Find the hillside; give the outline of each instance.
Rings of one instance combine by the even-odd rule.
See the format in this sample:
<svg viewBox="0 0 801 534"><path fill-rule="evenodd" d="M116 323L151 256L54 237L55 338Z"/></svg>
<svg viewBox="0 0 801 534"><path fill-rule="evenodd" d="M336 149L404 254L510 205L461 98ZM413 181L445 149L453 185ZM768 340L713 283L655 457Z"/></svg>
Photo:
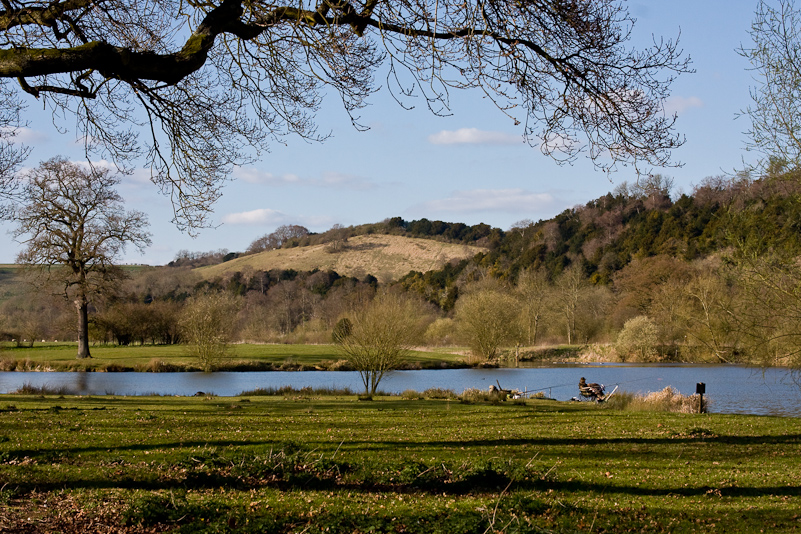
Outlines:
<svg viewBox="0 0 801 534"><path fill-rule="evenodd" d="M0 264L0 302L6 301L16 295L22 293L21 283L19 277L19 266L15 264Z"/></svg>
<svg viewBox="0 0 801 534"><path fill-rule="evenodd" d="M332 270L343 276L363 277L370 274L382 282L394 281L412 271L425 272L440 269L452 260L468 259L480 253L487 253L486 248L461 244L446 243L430 239L413 238L394 235L362 235L350 238L339 250L334 251L331 243L308 246L278 249L237 258L220 264L198 268L196 272L208 280L247 270L266 271L277 269L293 269L299 271Z"/></svg>

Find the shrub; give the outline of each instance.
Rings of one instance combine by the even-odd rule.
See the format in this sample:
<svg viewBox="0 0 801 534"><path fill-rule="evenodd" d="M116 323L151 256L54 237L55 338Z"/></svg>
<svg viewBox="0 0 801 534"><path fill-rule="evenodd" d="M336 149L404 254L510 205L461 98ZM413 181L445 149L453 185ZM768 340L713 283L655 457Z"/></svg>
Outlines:
<svg viewBox="0 0 801 534"><path fill-rule="evenodd" d="M429 399L454 399L458 398L456 394L451 390L449 389L435 388L429 388L422 393L422 397Z"/></svg>
<svg viewBox="0 0 801 534"><path fill-rule="evenodd" d="M318 396L351 396L355 394L350 388L312 387L295 388L291 386L283 386L278 388L272 387L255 389L242 392L238 395L244 397L251 396L309 396L313 395Z"/></svg>
<svg viewBox="0 0 801 534"><path fill-rule="evenodd" d="M488 289L483 289L460 297L455 308L455 317L459 334L462 340L469 345L473 358L484 361L491 360L497 357L502 345L514 339L518 334L518 323L519 307L518 303L513 297L502 292Z"/></svg>
<svg viewBox="0 0 801 534"><path fill-rule="evenodd" d="M650 361L656 354L656 349L658 345L658 330L656 325L653 320L646 316L637 316L627 321L618 336L616 348L621 361L626 361L630 356L634 356L637 361Z"/></svg>
<svg viewBox="0 0 801 534"><path fill-rule="evenodd" d="M699 409L699 396L694 394L686 396L679 393L675 388L669 386L658 392L651 392L646 395L637 395L627 392L618 392L606 403L609 407L633 411L673 412L686 413L697 413ZM705 397L704 404L706 408L709 404L709 399Z"/></svg>
<svg viewBox="0 0 801 534"><path fill-rule="evenodd" d="M35 386L29 383L24 383L22 386L13 392L14 394L35 395L67 395L71 394L69 390L66 386L54 387L46 384L39 386Z"/></svg>
<svg viewBox="0 0 801 534"><path fill-rule="evenodd" d="M454 320L450 318L438 318L428 326L424 335L424 340L428 346L446 346L454 344L456 336L456 326Z"/></svg>
<svg viewBox="0 0 801 534"><path fill-rule="evenodd" d="M196 358L199 365L204 372L209 372L214 370L228 354L229 344L232 338L239 304L235 297L217 292L191 298L184 309L180 323L183 338L188 341L190 354Z"/></svg>

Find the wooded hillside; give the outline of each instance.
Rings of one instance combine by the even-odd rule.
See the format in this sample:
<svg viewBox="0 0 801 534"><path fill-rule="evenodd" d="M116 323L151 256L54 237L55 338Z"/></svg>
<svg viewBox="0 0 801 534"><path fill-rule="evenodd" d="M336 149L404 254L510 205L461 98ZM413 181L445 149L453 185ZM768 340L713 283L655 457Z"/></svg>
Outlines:
<svg viewBox="0 0 801 534"><path fill-rule="evenodd" d="M225 292L239 300L236 336L241 340L283 342L330 342L334 325L384 290L407 293L420 299L419 315L429 323L421 345L466 344L479 360L496 358L506 347L548 344L604 344L615 349L601 357L622 360L746 361L787 365L801 364L801 268L797 259L801 248L801 181L795 173L778 172L755 180L748 176L704 179L691 193L675 194L668 178L652 176L635 185L621 184L613 192L544 221L520 221L507 230L430 220L406 221L397 217L380 222L315 234L296 226L280 240L268 234L256 242L280 248L259 252L194 254L183 251L172 265L136 271L118 291L94 303L93 334L98 342L131 343L175 343L182 338L177 320L197 295ZM65 304L51 304L40 287L36 296L17 295L3 303L1 320L6 337L37 339L70 336L59 319ZM476 339L481 330L493 339Z"/></svg>

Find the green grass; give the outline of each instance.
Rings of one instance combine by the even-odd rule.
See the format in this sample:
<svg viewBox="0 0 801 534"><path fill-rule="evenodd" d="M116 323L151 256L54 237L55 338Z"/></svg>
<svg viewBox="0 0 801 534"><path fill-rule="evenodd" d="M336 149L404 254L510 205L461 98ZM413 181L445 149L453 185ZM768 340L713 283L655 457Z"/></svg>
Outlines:
<svg viewBox="0 0 801 534"><path fill-rule="evenodd" d="M95 346L89 347L93 358L85 360L76 360L77 343L36 343L33 348L16 348L7 343L0 355L0 370L99 370L114 371L135 370L144 371L197 370L198 366L194 359L187 355L186 348L179 345ZM231 345L230 357L223 363L223 370L289 370L342 369L338 364L342 358L334 345L242 344ZM463 366L463 356L441 350L433 352L413 351L407 365L411 368L438 368Z"/></svg>
<svg viewBox="0 0 801 534"><path fill-rule="evenodd" d="M321 397L303 394L284 397L210 398L68 398L9 395L0 398L0 530L82 532L103 531L162 532L438 532L442 533L529 532L579 533L642 532L797 532L801 527L798 497L801 492L797 459L801 453L801 419L730 415L624 412L589 403L562 403L544 400L499 404L389 398L363 403L352 397Z"/></svg>

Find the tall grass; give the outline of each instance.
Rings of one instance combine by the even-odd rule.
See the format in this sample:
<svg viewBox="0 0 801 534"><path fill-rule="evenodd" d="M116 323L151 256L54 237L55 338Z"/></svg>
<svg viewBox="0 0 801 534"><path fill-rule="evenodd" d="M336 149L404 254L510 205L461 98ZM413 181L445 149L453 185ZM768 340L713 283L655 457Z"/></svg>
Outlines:
<svg viewBox="0 0 801 534"><path fill-rule="evenodd" d="M633 411L641 411L687 413L698 413L700 399L698 394L684 396L671 386L669 386L660 391L648 393L647 395L640 395L628 392L618 392L605 403L611 408ZM709 404L709 400L705 397L704 402L705 409Z"/></svg>
<svg viewBox="0 0 801 534"><path fill-rule="evenodd" d="M66 386L53 387L46 384L40 386L36 386L29 383L25 383L19 388L11 393L13 394L34 395L68 395L72 394Z"/></svg>
<svg viewBox="0 0 801 534"><path fill-rule="evenodd" d="M238 396L244 397L251 396L346 396L352 396L357 394L348 387L342 388L320 387L315 388L311 387L296 388L291 386L283 386L277 388L273 387L263 388L258 388L241 392ZM382 392L377 395L384 395Z"/></svg>

